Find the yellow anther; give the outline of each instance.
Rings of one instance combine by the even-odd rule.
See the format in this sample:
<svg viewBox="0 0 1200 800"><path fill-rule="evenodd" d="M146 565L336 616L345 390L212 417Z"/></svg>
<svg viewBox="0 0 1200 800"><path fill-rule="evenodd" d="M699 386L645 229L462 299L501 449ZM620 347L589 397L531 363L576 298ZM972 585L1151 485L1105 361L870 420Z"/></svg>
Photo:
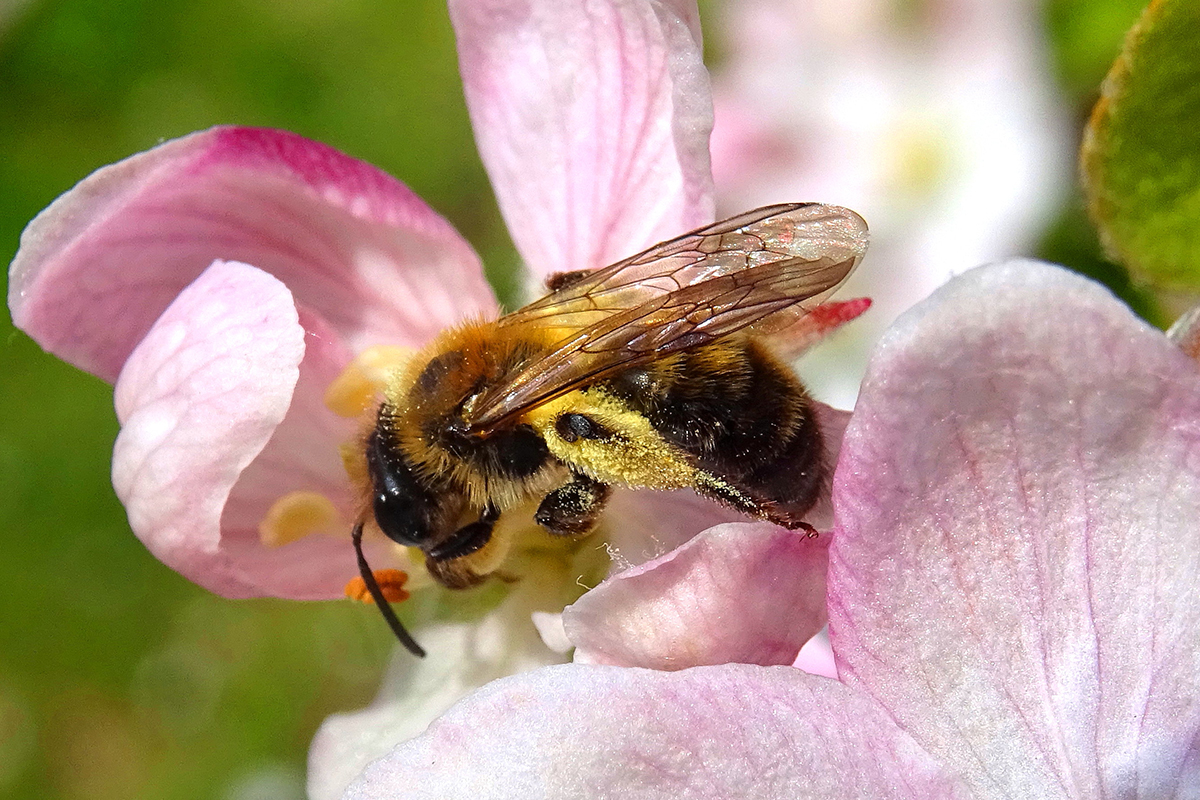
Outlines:
<svg viewBox="0 0 1200 800"><path fill-rule="evenodd" d="M337 415L349 418L356 418L377 403L380 394L396 370L404 365L415 351L406 347L387 345L381 345L366 349L355 358L327 388L324 398L325 405Z"/></svg>
<svg viewBox="0 0 1200 800"><path fill-rule="evenodd" d="M339 447L339 452L343 465L352 485L360 487L367 486L369 479L368 469L363 445L360 441L342 443Z"/></svg>
<svg viewBox="0 0 1200 800"><path fill-rule="evenodd" d="M294 491L280 497L272 506L259 525L260 540L265 546L276 547L291 543L316 533L337 535L344 533L350 528L341 518L333 502L322 494L310 491Z"/></svg>
<svg viewBox="0 0 1200 800"><path fill-rule="evenodd" d="M399 603L409 598L409 593L404 589L408 576L404 571L393 569L382 569L371 572L385 599L392 603ZM374 601L362 577L356 576L347 583L345 590L346 596L354 600L365 603L373 603Z"/></svg>

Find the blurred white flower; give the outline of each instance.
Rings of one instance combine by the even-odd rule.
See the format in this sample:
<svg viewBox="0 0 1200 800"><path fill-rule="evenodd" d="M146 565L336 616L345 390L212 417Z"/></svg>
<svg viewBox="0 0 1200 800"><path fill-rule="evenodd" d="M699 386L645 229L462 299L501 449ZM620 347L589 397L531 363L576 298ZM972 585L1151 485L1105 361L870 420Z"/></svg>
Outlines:
<svg viewBox="0 0 1200 800"><path fill-rule="evenodd" d="M1021 0L728 0L718 7L718 24L707 26L723 59L713 72L715 112L712 153L720 214L784 200L819 201L852 207L868 220L873 238L869 254L840 297L870 296L875 304L868 315L808 356L800 368L819 398L843 409L853 403L871 345L899 313L965 268L1029 251L1061 200L1072 175L1074 138L1065 106L1058 102L1046 58L1038 3Z"/></svg>

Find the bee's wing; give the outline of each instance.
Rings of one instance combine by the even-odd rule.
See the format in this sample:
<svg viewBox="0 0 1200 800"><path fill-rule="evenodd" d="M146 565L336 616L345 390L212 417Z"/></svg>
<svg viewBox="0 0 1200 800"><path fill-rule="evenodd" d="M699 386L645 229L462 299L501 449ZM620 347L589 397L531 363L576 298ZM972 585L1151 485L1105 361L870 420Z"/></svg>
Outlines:
<svg viewBox="0 0 1200 800"><path fill-rule="evenodd" d="M846 279L866 250L866 225L854 212L831 206L793 204L767 207L703 228L576 281L503 319L501 324L529 324L563 330L563 337L547 355L530 363L503 382L487 388L467 406L471 427L484 430L522 411L617 371L700 345L758 323L783 310L815 305Z"/></svg>
<svg viewBox="0 0 1200 800"><path fill-rule="evenodd" d="M630 309L652 299L707 280L764 263L789 259L842 261L861 256L866 246L866 224L858 214L845 208L811 203L796 203L767 206L706 226L579 278L501 319L503 325L542 324L551 318L555 327L582 329L615 312Z"/></svg>

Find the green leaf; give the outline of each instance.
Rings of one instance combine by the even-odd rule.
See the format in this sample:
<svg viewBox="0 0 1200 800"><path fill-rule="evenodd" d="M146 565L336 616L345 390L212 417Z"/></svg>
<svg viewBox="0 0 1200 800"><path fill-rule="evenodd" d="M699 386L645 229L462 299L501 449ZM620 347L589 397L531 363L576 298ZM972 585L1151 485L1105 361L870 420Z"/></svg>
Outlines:
<svg viewBox="0 0 1200 800"><path fill-rule="evenodd" d="M1190 0L1154 0L1128 34L1122 51L1108 74L1084 136L1081 160L1089 207L1105 247L1140 279L1168 290L1200 288L1200 58L1196 57L1196 43L1200 41L1200 4Z"/></svg>

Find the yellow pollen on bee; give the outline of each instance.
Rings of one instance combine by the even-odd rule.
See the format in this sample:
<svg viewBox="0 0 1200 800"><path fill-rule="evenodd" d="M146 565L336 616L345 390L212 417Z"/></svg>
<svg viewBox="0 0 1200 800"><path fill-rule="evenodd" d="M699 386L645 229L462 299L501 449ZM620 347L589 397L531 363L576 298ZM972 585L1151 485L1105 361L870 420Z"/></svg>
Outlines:
<svg viewBox="0 0 1200 800"><path fill-rule="evenodd" d="M380 395L394 373L410 359L415 351L406 347L390 345L380 345L368 348L358 355L330 384L325 393L324 402L327 408L342 417L356 418L376 404Z"/></svg>
<svg viewBox="0 0 1200 800"><path fill-rule="evenodd" d="M332 501L324 495L311 491L294 491L281 496L270 508L258 527L261 542L268 547L279 547L318 533L338 535L348 529Z"/></svg>
<svg viewBox="0 0 1200 800"><path fill-rule="evenodd" d="M382 569L371 571L385 599L392 603L399 603L409 598L409 593L404 587L408 580L408 575L404 571L395 569ZM345 591L346 596L354 600L365 603L375 603L362 577L355 576L346 584Z"/></svg>

